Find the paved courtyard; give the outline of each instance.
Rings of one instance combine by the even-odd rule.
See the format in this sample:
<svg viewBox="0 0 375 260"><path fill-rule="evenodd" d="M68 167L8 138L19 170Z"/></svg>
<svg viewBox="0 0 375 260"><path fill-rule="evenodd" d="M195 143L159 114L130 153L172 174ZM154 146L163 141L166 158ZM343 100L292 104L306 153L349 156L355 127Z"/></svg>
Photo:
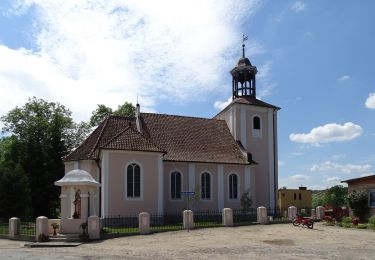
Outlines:
<svg viewBox="0 0 375 260"><path fill-rule="evenodd" d="M71 248L23 248L23 242L0 239L0 259L375 259L375 231L351 229L325 226L317 222L315 228L311 230L306 228L294 227L290 224L262 225L228 228L215 228L194 230L189 232L185 231L168 232L143 236L137 236L125 237L90 243Z"/></svg>

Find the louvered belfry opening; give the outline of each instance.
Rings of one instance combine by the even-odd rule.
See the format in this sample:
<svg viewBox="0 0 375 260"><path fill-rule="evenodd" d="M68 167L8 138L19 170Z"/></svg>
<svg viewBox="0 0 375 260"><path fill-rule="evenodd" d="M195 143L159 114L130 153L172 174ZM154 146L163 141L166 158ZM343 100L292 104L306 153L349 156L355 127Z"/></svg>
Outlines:
<svg viewBox="0 0 375 260"><path fill-rule="evenodd" d="M245 46L243 43L243 56L239 60L234 68L230 72L232 76L232 87L233 99L244 96L252 97L256 98L256 78L257 68L251 64L250 60L245 56L245 52L244 50Z"/></svg>

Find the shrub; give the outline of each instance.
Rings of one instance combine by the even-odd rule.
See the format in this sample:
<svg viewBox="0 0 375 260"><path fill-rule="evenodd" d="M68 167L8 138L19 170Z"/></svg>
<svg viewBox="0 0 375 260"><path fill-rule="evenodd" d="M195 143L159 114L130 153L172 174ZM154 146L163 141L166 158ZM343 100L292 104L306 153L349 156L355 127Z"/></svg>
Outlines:
<svg viewBox="0 0 375 260"><path fill-rule="evenodd" d="M363 191L355 191L355 190L351 192L346 196L346 199L350 207L353 211L354 215L363 221L366 215L369 211L367 193Z"/></svg>
<svg viewBox="0 0 375 260"><path fill-rule="evenodd" d="M356 227L356 228L361 229L367 229L368 225L366 224L358 224Z"/></svg>
<svg viewBox="0 0 375 260"><path fill-rule="evenodd" d="M345 224L351 224L352 222L352 218L350 217L345 217L342 219L342 223Z"/></svg>
<svg viewBox="0 0 375 260"><path fill-rule="evenodd" d="M371 217L370 218L368 222L369 224L375 227L375 215Z"/></svg>

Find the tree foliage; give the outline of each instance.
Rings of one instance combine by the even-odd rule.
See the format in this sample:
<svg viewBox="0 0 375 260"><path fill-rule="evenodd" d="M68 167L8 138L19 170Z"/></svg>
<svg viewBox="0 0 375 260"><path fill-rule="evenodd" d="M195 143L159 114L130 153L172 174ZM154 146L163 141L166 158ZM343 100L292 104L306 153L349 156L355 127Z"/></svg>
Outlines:
<svg viewBox="0 0 375 260"><path fill-rule="evenodd" d="M73 121L71 117L71 112L59 103L49 102L33 97L24 106L14 108L1 118L4 123L3 130L12 136L2 142L5 149L1 152L4 159L2 159L2 168L7 170L4 178L9 181L14 180L21 176L24 184L18 188L25 188L25 191L19 192L27 194L27 189L30 188L30 202L31 214L35 216L42 215L51 216L58 204L58 189L54 185L54 181L60 179L64 174L64 165L62 159L77 144L76 135L77 126ZM21 196L14 196L11 200L15 203L19 202Z"/></svg>
<svg viewBox="0 0 375 260"><path fill-rule="evenodd" d="M347 193L347 188L342 186L343 185L336 185L322 192L317 192L313 193L312 197L312 201L313 207L321 206L330 205L334 207L341 207L346 206L346 202L345 197Z"/></svg>
<svg viewBox="0 0 375 260"><path fill-rule="evenodd" d="M242 210L246 211L250 210L250 209L252 205L252 201L250 191L248 188L242 195L240 199L240 202Z"/></svg>
<svg viewBox="0 0 375 260"><path fill-rule="evenodd" d="M355 190L347 194L346 199L350 208L351 208L355 216L359 218L360 220L364 220L366 216L366 215L369 211L368 200L368 196L366 192L364 191L355 191Z"/></svg>
<svg viewBox="0 0 375 260"><path fill-rule="evenodd" d="M109 107L103 104L99 104L97 105L97 109L92 112L92 114L89 125L93 127L99 125L104 119L110 115L127 116L131 117L135 115L135 107L131 104L133 103L126 102L123 104L118 106L118 108L114 111Z"/></svg>

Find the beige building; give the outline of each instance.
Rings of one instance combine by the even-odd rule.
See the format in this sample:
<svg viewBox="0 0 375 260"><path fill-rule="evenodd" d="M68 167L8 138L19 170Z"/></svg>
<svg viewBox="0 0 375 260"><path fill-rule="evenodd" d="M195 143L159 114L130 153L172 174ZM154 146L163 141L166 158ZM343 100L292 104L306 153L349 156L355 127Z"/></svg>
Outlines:
<svg viewBox="0 0 375 260"><path fill-rule="evenodd" d="M96 189L97 199L88 203L96 203L101 217L130 214L142 212L180 212L187 208L186 197L180 192L187 191L196 191L191 208L202 210L221 210L226 207L240 209L240 196L249 189L254 207L263 206L276 208L278 180L277 155L277 115L278 107L268 104L256 98L255 76L258 71L245 56L243 50L243 56L232 71L232 87L233 101L212 119L148 113L141 113L138 103L135 117L111 116L105 119L83 143L65 158L65 168L66 174L74 169L80 169L88 172L99 184ZM72 190L69 194L76 194Z"/></svg>
<svg viewBox="0 0 375 260"><path fill-rule="evenodd" d="M312 208L312 192L311 190L307 190L306 187L299 187L299 189L279 189L278 194L278 207L281 209L286 209L290 206L294 206L300 209L308 209Z"/></svg>

